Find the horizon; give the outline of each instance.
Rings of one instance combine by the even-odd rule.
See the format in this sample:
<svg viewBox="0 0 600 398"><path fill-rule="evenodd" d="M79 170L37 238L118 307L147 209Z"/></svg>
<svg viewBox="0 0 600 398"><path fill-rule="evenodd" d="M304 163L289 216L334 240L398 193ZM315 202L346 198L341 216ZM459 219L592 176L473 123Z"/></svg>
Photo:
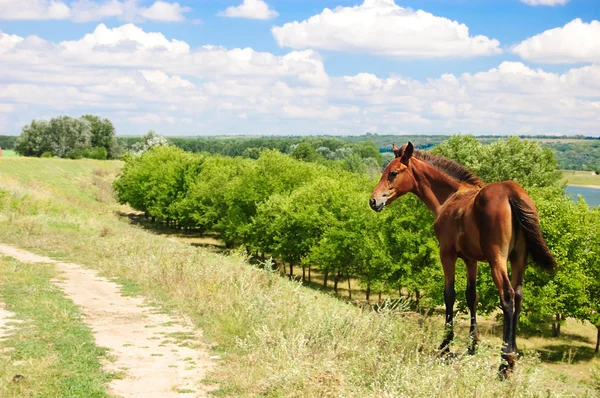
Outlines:
<svg viewBox="0 0 600 398"><path fill-rule="evenodd" d="M48 119L61 115L77 117L89 113L112 120L119 137L136 137L153 130L166 137L284 136L441 135L471 134L477 136L573 136L600 137L600 10L595 0L360 0L350 1L240 0L176 1L154 0L0 0L0 134L17 136L32 119Z"/></svg>

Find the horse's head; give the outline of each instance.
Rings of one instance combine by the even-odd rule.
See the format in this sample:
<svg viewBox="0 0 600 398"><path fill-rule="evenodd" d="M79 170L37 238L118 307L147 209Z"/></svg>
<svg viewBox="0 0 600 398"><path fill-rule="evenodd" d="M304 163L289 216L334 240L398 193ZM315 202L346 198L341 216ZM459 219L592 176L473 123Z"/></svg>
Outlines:
<svg viewBox="0 0 600 398"><path fill-rule="evenodd" d="M378 184L375 188L370 198L370 205L372 209L378 212L382 210L384 206L391 203L399 197L413 190L415 182L411 168L409 166L409 161L411 158L414 150L413 146L410 142L399 149L394 145L393 146L395 157L386 167Z"/></svg>

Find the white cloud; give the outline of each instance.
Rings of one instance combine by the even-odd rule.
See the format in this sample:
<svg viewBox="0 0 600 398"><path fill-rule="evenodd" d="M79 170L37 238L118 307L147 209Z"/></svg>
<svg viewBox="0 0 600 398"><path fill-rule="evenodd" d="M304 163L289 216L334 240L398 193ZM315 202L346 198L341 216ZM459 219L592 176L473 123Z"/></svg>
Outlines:
<svg viewBox="0 0 600 398"><path fill-rule="evenodd" d="M163 1L158 0L153 5L146 9L141 12L141 16L145 18L145 19L158 21L171 22L181 21L185 19L184 14L185 12L189 12L191 9L187 7L183 7L177 3L170 3Z"/></svg>
<svg viewBox="0 0 600 398"><path fill-rule="evenodd" d="M564 27L554 28L527 39L512 48L512 52L516 53L522 58L530 61L542 63L566 63L589 62L600 62L600 21L593 21L586 23L580 19L576 19L566 24Z"/></svg>
<svg viewBox="0 0 600 398"><path fill-rule="evenodd" d="M19 36L6 34L1 31L0 32L0 54L5 53L3 52L8 52L13 49L16 45L22 41L23 41L23 38Z"/></svg>
<svg viewBox="0 0 600 398"><path fill-rule="evenodd" d="M219 16L265 20L277 17L279 14L274 10L263 0L243 0L243 3L238 6L230 6L224 11L218 13Z"/></svg>
<svg viewBox="0 0 600 398"><path fill-rule="evenodd" d="M82 22L97 21L109 18L116 18L127 21L150 20L168 22L181 21L185 19L184 13L191 11L190 7L184 7L177 3L173 3L157 0L149 7L139 6L139 0L78 0L68 4L64 1L58 0L0 0L0 20L70 20L76 22Z"/></svg>
<svg viewBox="0 0 600 398"><path fill-rule="evenodd" d="M499 41L480 35L471 37L466 25L420 10L416 11L396 5L394 0L364 0L363 5L351 7L338 7L332 10L325 8L322 13L301 22L296 21L272 28L273 35L280 47L290 47L296 49L309 48L377 54L402 58L429 58L455 56L464 57L502 53Z"/></svg>
<svg viewBox="0 0 600 398"><path fill-rule="evenodd" d="M533 6L550 6L563 5L567 4L570 0L521 0L522 3Z"/></svg>
<svg viewBox="0 0 600 398"><path fill-rule="evenodd" d="M50 43L34 36L25 39L14 36L5 35L0 36L0 52L9 51L0 61L21 67L25 64L41 64L45 68L63 68L70 65L77 66L113 67L124 68L155 69L178 75L184 74L202 78L213 76L250 76L289 77L310 85L327 85L329 80L319 55L312 50L294 51L282 56L278 56L265 52L258 52L250 48L227 49L214 46L203 46L194 50L185 42L175 39L167 39L163 34L156 32L146 32L132 23L111 29L101 23L93 32L78 40Z"/></svg>
<svg viewBox="0 0 600 398"><path fill-rule="evenodd" d="M281 55L246 49L208 46L193 49L185 42L129 24L113 29L100 25L92 32L76 40L54 43L35 36L25 37L0 32L0 132L17 133L30 119L59 114L97 113L114 121L120 134L137 134L153 128L167 135L236 133L273 134L324 133L350 134L371 131L388 132L453 133L459 132L486 133L549 132L597 134L600 123L600 64L573 68L563 73L554 73L529 67L521 62L503 62L496 67L484 71L459 75L447 74L422 80L397 75L381 76L366 72L348 76L329 76L318 53L312 50L294 51Z"/></svg>
<svg viewBox="0 0 600 398"><path fill-rule="evenodd" d="M0 0L0 20L37 20L68 19L70 15L70 9L63 1L47 0Z"/></svg>

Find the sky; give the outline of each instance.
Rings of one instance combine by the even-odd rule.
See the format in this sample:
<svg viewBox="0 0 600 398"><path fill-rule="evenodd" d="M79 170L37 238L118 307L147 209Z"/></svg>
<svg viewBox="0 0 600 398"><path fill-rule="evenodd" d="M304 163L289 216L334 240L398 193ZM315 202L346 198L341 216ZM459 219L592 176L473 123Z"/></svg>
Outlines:
<svg viewBox="0 0 600 398"><path fill-rule="evenodd" d="M365 134L535 134L600 136L600 0L591 0L183 0L0 0L0 134L17 135L32 119L48 119L60 115L78 116L89 113L108 118L115 124L118 135L140 135L151 129L168 136L243 135Z"/></svg>

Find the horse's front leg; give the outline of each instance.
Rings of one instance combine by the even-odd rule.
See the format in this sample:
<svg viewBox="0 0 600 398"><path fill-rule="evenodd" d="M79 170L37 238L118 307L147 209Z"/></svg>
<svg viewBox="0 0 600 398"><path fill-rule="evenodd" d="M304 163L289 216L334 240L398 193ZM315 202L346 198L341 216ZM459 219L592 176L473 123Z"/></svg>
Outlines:
<svg viewBox="0 0 600 398"><path fill-rule="evenodd" d="M440 346L441 354L444 355L449 352L449 343L454 339L453 324L453 312L456 296L454 284L455 284L455 265L457 258L455 251L445 251L441 250L440 254L445 278L444 300L446 308L445 327L445 338Z"/></svg>

